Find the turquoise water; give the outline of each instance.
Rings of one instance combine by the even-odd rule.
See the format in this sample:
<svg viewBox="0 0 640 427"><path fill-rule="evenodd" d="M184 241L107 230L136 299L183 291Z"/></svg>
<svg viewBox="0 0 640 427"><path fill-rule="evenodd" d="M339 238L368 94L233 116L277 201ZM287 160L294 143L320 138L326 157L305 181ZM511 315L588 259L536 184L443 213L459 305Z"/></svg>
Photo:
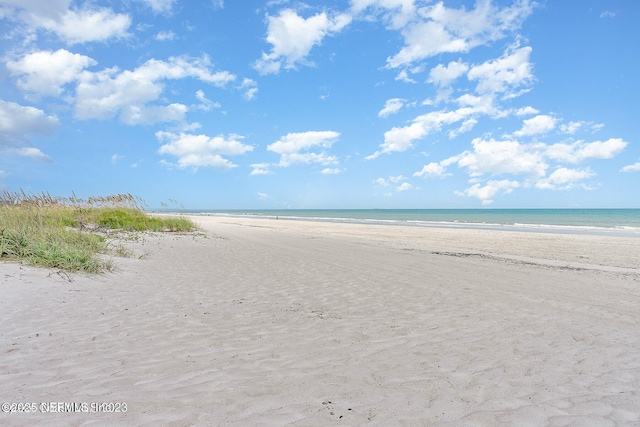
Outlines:
<svg viewBox="0 0 640 427"><path fill-rule="evenodd" d="M428 209L424 210L404 209L397 210L383 209L357 210L239 210L217 211L189 211L184 213L203 215L257 217L286 219L399 225L410 226L474 228L504 228L533 231L586 232L620 233L640 236L640 209Z"/></svg>

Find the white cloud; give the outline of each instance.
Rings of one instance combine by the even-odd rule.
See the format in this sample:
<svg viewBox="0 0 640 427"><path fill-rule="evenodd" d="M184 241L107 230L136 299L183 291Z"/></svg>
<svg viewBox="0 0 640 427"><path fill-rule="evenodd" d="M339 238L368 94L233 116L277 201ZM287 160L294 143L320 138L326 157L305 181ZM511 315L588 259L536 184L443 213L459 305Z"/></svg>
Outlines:
<svg viewBox="0 0 640 427"><path fill-rule="evenodd" d="M558 190L556 189L567 190L573 188L576 182L586 179L594 175L594 174L589 168L583 169L570 169L563 167L559 167L546 178L537 181L535 185L538 188L543 189Z"/></svg>
<svg viewBox="0 0 640 427"><path fill-rule="evenodd" d="M159 154L168 154L178 158L178 167L183 168L191 167L196 169L200 167L212 167L217 169L226 170L237 166L221 156L226 155L230 156L243 154L253 150L253 147L242 143L243 137L232 134L227 136L221 135L210 137L206 135L197 135L181 133L177 134L161 131L156 133L157 140L166 143L159 148Z"/></svg>
<svg viewBox="0 0 640 427"><path fill-rule="evenodd" d="M552 144L536 143L523 144L516 140L505 140L497 141L493 139L475 138L472 142L473 150L468 150L438 162L432 162L424 166L422 170L413 174L417 177L436 177L445 176L446 167L454 164L466 170L473 184L470 188L456 194L476 197L486 204L491 203L492 197L499 192L508 193L521 186L553 190L565 190L579 186L585 189L591 188L579 182L596 175L590 168L574 169L565 167L557 162L577 163L591 159L608 159L620 153L629 144L618 138L612 138L606 141L563 143ZM505 175L522 175L526 177L523 183L509 180L492 180L483 185L479 182L482 175L498 176ZM622 167L621 171L640 171L640 163ZM550 163L556 163L551 174L547 176L547 172L551 167Z"/></svg>
<svg viewBox="0 0 640 427"><path fill-rule="evenodd" d="M560 127L561 132L568 134L574 134L581 128L585 125L585 122L580 121L578 122L572 121L567 124L561 124Z"/></svg>
<svg viewBox="0 0 640 427"><path fill-rule="evenodd" d="M57 117L45 114L42 110L28 106L23 106L13 102L0 100L0 145L10 144L16 142L25 142L30 134L38 134L49 135L60 125Z"/></svg>
<svg viewBox="0 0 640 427"><path fill-rule="evenodd" d="M196 91L196 98L202 103L196 107L199 109L205 111L209 111L213 109L214 108L220 108L221 106L218 102L214 102L208 99L205 94L203 90L200 90Z"/></svg>
<svg viewBox="0 0 640 427"><path fill-rule="evenodd" d="M455 80L466 73L470 69L467 64L460 61L455 62L451 62L446 66L440 64L430 71L430 76L428 81L442 87L443 86L448 86Z"/></svg>
<svg viewBox="0 0 640 427"><path fill-rule="evenodd" d="M174 103L166 106L143 106L131 105L121 110L120 119L123 123L131 125L143 124L148 125L163 122L178 122L184 120L188 108L184 104Z"/></svg>
<svg viewBox="0 0 640 427"><path fill-rule="evenodd" d="M409 183L405 182L403 183L397 187L396 186L396 191L400 192L401 191L406 191L411 189L414 187Z"/></svg>
<svg viewBox="0 0 640 427"><path fill-rule="evenodd" d="M636 163L629 165L625 166L620 170L623 172L640 172L640 162L636 162Z"/></svg>
<svg viewBox="0 0 640 427"><path fill-rule="evenodd" d="M392 114L396 113L403 107L406 100L399 98L393 98L387 100L384 107L378 114L379 117L386 117Z"/></svg>
<svg viewBox="0 0 640 427"><path fill-rule="evenodd" d="M128 36L127 31L131 24L131 18L125 14L116 14L112 10L107 8L91 9L86 8L78 10L68 10L63 14L53 19L41 16L35 17L36 25L54 33L68 44L74 44L90 42L103 41L113 38L122 38Z"/></svg>
<svg viewBox="0 0 640 427"><path fill-rule="evenodd" d="M340 174L342 171L342 169L336 168L326 168L321 171L321 174L329 175Z"/></svg>
<svg viewBox="0 0 640 427"><path fill-rule="evenodd" d="M290 133L284 136L277 141L267 146L267 150L280 154L280 160L277 166L287 167L293 164L300 163L305 164L316 163L325 165L338 164L336 156L328 156L323 150L331 147L337 140L341 133L330 131L309 131L299 133ZM320 148L321 152L314 152L306 151L315 148Z"/></svg>
<svg viewBox="0 0 640 427"><path fill-rule="evenodd" d="M258 91L257 83L253 80L248 78L244 78L239 88L240 89L245 91L244 96L245 100L251 100L255 98Z"/></svg>
<svg viewBox="0 0 640 427"><path fill-rule="evenodd" d="M536 150L531 146L521 144L517 141L497 141L493 139L487 140L480 138L476 138L472 141L473 151L471 152L467 151L457 156L456 160L459 167L466 168L468 172L471 176L479 176L485 174L497 175L504 174L522 174L529 175L533 177L541 177L545 175L548 165L544 161L542 153Z"/></svg>
<svg viewBox="0 0 640 427"><path fill-rule="evenodd" d="M504 194L509 194L516 188L520 187L520 183L516 181L504 180L490 180L482 187L480 183L476 183L462 192L456 192L457 195L475 197L482 201L482 205L490 205L493 201L493 197L500 192Z"/></svg>
<svg viewBox="0 0 640 427"><path fill-rule="evenodd" d="M449 125L465 119L471 115L480 112L477 108L466 107L451 111L435 111L416 117L411 125L400 127L394 127L384 134L385 142L379 146L382 148L371 155L366 157L367 160L375 159L382 154L396 152L403 152L413 147L413 141L420 139L432 132L441 130L443 125Z"/></svg>
<svg viewBox="0 0 640 427"><path fill-rule="evenodd" d="M401 70L395 78L395 80L399 81L403 81L407 83L417 83L415 79L410 78L408 72L405 70Z"/></svg>
<svg viewBox="0 0 640 427"><path fill-rule="evenodd" d="M513 6L501 9L493 6L492 0L478 0L475 9L467 11L463 8L459 9L447 8L440 2L420 8L411 20L407 19L396 21L392 24L396 29L401 28L401 33L404 39L405 45L395 56L388 58L387 62L389 67L394 68L404 66L443 53L466 52L477 46L503 38L507 33L516 29L520 26L523 19L531 13L532 7L527 0L518 1Z"/></svg>
<svg viewBox="0 0 640 427"><path fill-rule="evenodd" d="M605 141L595 141L587 144L583 141L579 141L570 144L566 143L557 143L544 147L544 154L549 158L558 161L573 163L577 163L589 159L609 159L620 153L629 144L620 138L611 138Z"/></svg>
<svg viewBox="0 0 640 427"><path fill-rule="evenodd" d="M257 193L259 199L262 200L266 200L270 198L270 196L268 194L259 192L260 193Z"/></svg>
<svg viewBox="0 0 640 427"><path fill-rule="evenodd" d="M339 32L351 22L351 17L345 14L341 14L330 17L324 12L312 16L306 19L300 16L293 9L284 9L276 16L268 16L268 25L266 41L272 45L271 53L263 53L261 58L254 63L254 68L263 74L278 73L283 65L285 69L292 69L298 64L309 64L306 58L313 47L320 44L325 37Z"/></svg>
<svg viewBox="0 0 640 427"><path fill-rule="evenodd" d="M467 74L469 79L479 81L476 90L479 94L489 93L505 93L507 97L512 97L518 95L512 90L518 87L530 84L533 80L532 68L529 60L532 49L528 47L517 48L511 52L507 52L500 58L488 61L476 66L472 66Z"/></svg>
<svg viewBox="0 0 640 427"><path fill-rule="evenodd" d="M213 7L215 10L222 9L224 8L224 0L211 0L211 3Z"/></svg>
<svg viewBox="0 0 640 427"><path fill-rule="evenodd" d="M531 115L538 114L539 112L538 110L530 106L529 106L518 109L514 113L518 116Z"/></svg>
<svg viewBox="0 0 640 427"><path fill-rule="evenodd" d="M22 157L26 157L34 160L47 162L51 162L51 158L47 155L43 153L40 149L33 147L29 147L13 148L13 147L5 150L5 152L11 155L14 155Z"/></svg>
<svg viewBox="0 0 640 427"><path fill-rule="evenodd" d="M382 178L377 178L374 182L377 186L384 187L388 187L392 184L399 184L394 189L399 192L402 191L406 191L411 189L414 187L410 183L406 182L407 178L401 174L397 176L391 176L386 179L381 177ZM389 196L391 194L385 194L385 196Z"/></svg>
<svg viewBox="0 0 640 427"><path fill-rule="evenodd" d="M375 14L381 11L385 14L385 17L389 22L392 28L398 29L406 25L409 21L413 19L415 15L416 8L414 4L414 0L351 0L352 12L357 15L369 10L373 9L373 13Z"/></svg>
<svg viewBox="0 0 640 427"><path fill-rule="evenodd" d="M514 132L514 136L529 136L547 133L555 128L557 119L551 116L547 115L538 115L534 117L523 121L523 127L518 131Z"/></svg>
<svg viewBox="0 0 640 427"><path fill-rule="evenodd" d="M146 4L156 13L164 13L171 12L174 4L177 0L139 0Z"/></svg>
<svg viewBox="0 0 640 427"><path fill-rule="evenodd" d="M478 123L478 120L474 118L470 118L466 120L465 120L458 129L451 130L448 134L449 138L452 139L458 137L460 134L468 132L472 130L474 126Z"/></svg>
<svg viewBox="0 0 640 427"><path fill-rule="evenodd" d="M17 86L23 90L41 95L58 96L63 92L63 85L76 81L84 69L97 64L92 58L82 55L72 53L64 49L60 49L54 52L50 51L40 51L27 54L15 61L9 61L5 64L12 75L19 76L17 80Z"/></svg>
<svg viewBox="0 0 640 427"><path fill-rule="evenodd" d="M150 106L146 104L159 100L164 88L162 80L192 78L221 87L234 80L235 76L225 71L211 72L208 58L171 57L168 61L152 59L132 71L121 71L116 68L112 68L93 73L85 71L80 75L76 91L75 116L80 119L110 119L119 114L122 121L129 124L143 123L148 124L166 121L181 121L187 110L186 106L176 103L168 105Z"/></svg>
<svg viewBox="0 0 640 427"><path fill-rule="evenodd" d="M378 178L373 182L379 186L384 187L386 187L390 185L387 181L386 179L382 178Z"/></svg>
<svg viewBox="0 0 640 427"><path fill-rule="evenodd" d="M480 96L466 94L461 96L456 100L461 107L451 111L443 110L430 112L416 117L410 125L399 127L394 127L384 133L384 143L380 144L381 149L366 157L367 160L375 159L381 155L396 152L402 152L412 148L415 141L423 138L431 133L441 131L444 126L449 126L459 122L463 122L459 128L449 133L449 137L453 138L472 129L477 122L476 116L485 115L498 117L504 114L494 106L494 97L487 94ZM429 105L429 101L425 101L422 105Z"/></svg>
<svg viewBox="0 0 640 427"><path fill-rule="evenodd" d="M71 7L72 0L3 0L0 6L0 18L4 17L16 21L24 23L28 29L28 37L32 38L34 30L43 29L53 33L68 44L103 41L113 38L120 38L128 36L127 30L131 24L131 17L125 14L118 14L107 8L93 8L88 1L80 8Z"/></svg>
<svg viewBox="0 0 640 427"><path fill-rule="evenodd" d="M161 31L154 36L154 39L158 41L171 41L176 39L177 35L172 31Z"/></svg>
<svg viewBox="0 0 640 427"><path fill-rule="evenodd" d="M39 17L47 17L51 18L63 14L69 7L71 0L3 0L0 4L0 17L8 17L14 19L18 19L27 22L31 22Z"/></svg>
<svg viewBox="0 0 640 427"><path fill-rule="evenodd" d="M260 175L266 175L273 174L273 172L269 169L270 165L267 163L260 163L256 164L250 164L253 169L251 173L250 174L251 176Z"/></svg>
<svg viewBox="0 0 640 427"><path fill-rule="evenodd" d="M445 173L446 169L444 165L440 163L432 162L423 166L422 170L414 173L413 176L418 177L428 178L443 177L449 175Z"/></svg>

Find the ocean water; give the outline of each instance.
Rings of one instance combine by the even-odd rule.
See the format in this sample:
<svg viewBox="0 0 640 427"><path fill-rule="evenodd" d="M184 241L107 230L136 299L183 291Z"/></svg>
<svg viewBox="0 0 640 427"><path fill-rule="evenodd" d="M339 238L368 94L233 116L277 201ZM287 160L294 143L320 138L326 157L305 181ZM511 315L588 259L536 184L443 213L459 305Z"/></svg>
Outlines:
<svg viewBox="0 0 640 427"><path fill-rule="evenodd" d="M397 209L299 210L242 210L212 211L183 211L188 214L242 217L259 217L263 218L377 224L405 226L467 228L508 229L523 231L618 234L640 236L640 209Z"/></svg>

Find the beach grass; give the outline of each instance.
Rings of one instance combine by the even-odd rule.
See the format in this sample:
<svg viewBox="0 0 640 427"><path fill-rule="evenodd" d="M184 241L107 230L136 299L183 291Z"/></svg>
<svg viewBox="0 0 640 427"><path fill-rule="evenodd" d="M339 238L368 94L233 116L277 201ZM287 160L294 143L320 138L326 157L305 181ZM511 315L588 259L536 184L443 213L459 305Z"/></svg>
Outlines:
<svg viewBox="0 0 640 427"><path fill-rule="evenodd" d="M108 252L107 237L115 231L140 232L145 231L171 232L188 231L195 229L195 224L186 218L178 217L153 217L145 213L140 199L129 194L123 194L100 197L79 198L74 195L70 197L53 197L46 193L31 195L24 192L5 192L0 195L0 259L23 260L32 265L53 268L58 268L68 271L82 271L95 273L111 269L113 264L99 255Z"/></svg>

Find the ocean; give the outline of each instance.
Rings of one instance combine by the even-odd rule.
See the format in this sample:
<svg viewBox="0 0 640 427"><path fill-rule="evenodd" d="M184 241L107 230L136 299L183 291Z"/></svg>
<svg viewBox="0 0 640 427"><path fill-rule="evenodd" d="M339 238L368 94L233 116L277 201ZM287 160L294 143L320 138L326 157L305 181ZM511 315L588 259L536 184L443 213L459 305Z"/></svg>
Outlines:
<svg viewBox="0 0 640 427"><path fill-rule="evenodd" d="M316 210L294 209L284 210L186 210L179 213L199 215L242 217L254 217L278 219L395 225L400 226L496 229L508 229L517 231L608 234L627 235L640 237L640 209L345 209L324 209Z"/></svg>

